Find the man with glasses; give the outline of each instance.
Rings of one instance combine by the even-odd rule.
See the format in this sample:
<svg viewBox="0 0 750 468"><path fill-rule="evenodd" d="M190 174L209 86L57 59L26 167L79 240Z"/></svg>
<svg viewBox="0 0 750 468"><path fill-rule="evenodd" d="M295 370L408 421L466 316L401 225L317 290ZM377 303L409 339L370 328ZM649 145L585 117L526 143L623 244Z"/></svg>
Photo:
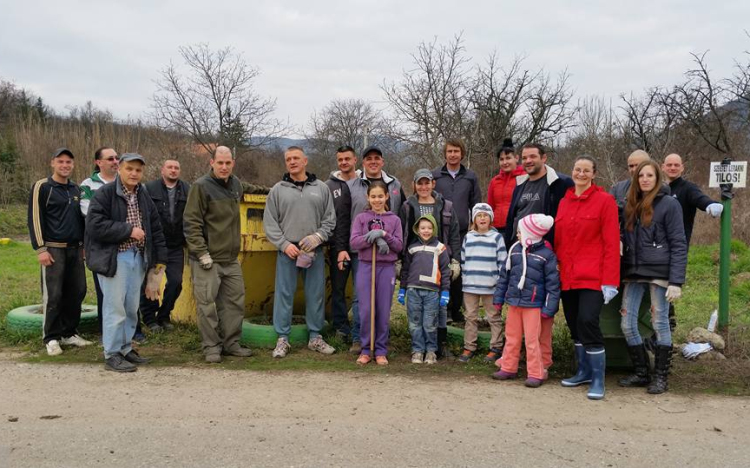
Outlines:
<svg viewBox="0 0 750 468"><path fill-rule="evenodd" d="M118 154L113 148L105 146L100 148L95 151L95 165L93 174L82 182L80 186L81 190L80 210L84 217L86 217L90 203L94 196L95 192L105 184L113 182L116 178L118 170L119 160ZM94 272L93 276L97 300L98 327L100 334L102 331L102 315L103 293L97 276Z"/></svg>

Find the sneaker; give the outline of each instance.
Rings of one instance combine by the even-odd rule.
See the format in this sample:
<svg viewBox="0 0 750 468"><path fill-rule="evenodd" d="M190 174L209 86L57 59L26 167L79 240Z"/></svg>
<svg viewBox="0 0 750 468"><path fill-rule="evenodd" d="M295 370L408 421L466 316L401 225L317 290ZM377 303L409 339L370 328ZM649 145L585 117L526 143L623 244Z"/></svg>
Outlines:
<svg viewBox="0 0 750 468"><path fill-rule="evenodd" d="M164 322L160 323L161 326L165 331L170 332L175 330L175 327L172 323L167 321L168 322Z"/></svg>
<svg viewBox="0 0 750 468"><path fill-rule="evenodd" d="M105 369L111 371L123 373L126 372L134 372L138 369L134 364L127 361L124 358L121 354L116 354L105 360Z"/></svg>
<svg viewBox="0 0 750 468"><path fill-rule="evenodd" d="M362 346L360 341L354 341L351 346L349 350L350 354L356 354L356 355L360 354L362 350Z"/></svg>
<svg viewBox="0 0 750 468"><path fill-rule="evenodd" d="M127 353L124 357L124 359L130 363L135 364L145 364L149 362L149 359L140 356L135 350L131 350L131 351Z"/></svg>
<svg viewBox="0 0 750 468"><path fill-rule="evenodd" d="M282 338L278 338L276 346L271 355L275 358L283 358L287 355L291 348L287 339Z"/></svg>
<svg viewBox="0 0 750 468"><path fill-rule="evenodd" d="M430 365L436 364L437 360L436 353L434 352L427 352L425 356L424 363Z"/></svg>
<svg viewBox="0 0 750 468"><path fill-rule="evenodd" d="M369 355L365 354L361 354L357 360L356 363L359 365L365 365L371 362L371 358Z"/></svg>
<svg viewBox="0 0 750 468"><path fill-rule="evenodd" d="M136 345L145 343L146 342L146 338L144 334L142 333L137 333L132 337L132 342L136 344Z"/></svg>
<svg viewBox="0 0 750 468"><path fill-rule="evenodd" d="M79 347L83 347L88 346L93 344L93 342L84 339L76 334L71 336L60 340L60 344L65 345L69 345Z"/></svg>
<svg viewBox="0 0 750 468"><path fill-rule="evenodd" d="M160 324L156 323L148 326L150 333L157 334L162 333L166 330Z"/></svg>
<svg viewBox="0 0 750 468"><path fill-rule="evenodd" d="M388 365L389 364L388 360L386 356L376 356L375 360L377 365L384 366Z"/></svg>
<svg viewBox="0 0 750 468"><path fill-rule="evenodd" d="M468 363L473 356L474 358L475 352L470 350L464 349L462 353L458 358L458 361L462 363Z"/></svg>
<svg viewBox="0 0 750 468"><path fill-rule="evenodd" d="M512 373L501 370L492 374L492 378L495 380L511 380L516 378L517 377L517 373Z"/></svg>
<svg viewBox="0 0 750 468"><path fill-rule="evenodd" d="M50 340L46 345L47 354L50 356L55 356L60 355L64 352L63 351L59 344L58 340Z"/></svg>
<svg viewBox="0 0 750 468"><path fill-rule="evenodd" d="M541 386L544 380L535 378L529 377L525 380L524 384L526 387L533 388L537 388Z"/></svg>
<svg viewBox="0 0 750 468"><path fill-rule="evenodd" d="M493 363L500 358L502 354L502 350L495 348L490 348L490 349L487 355L485 356L484 361L487 363Z"/></svg>
<svg viewBox="0 0 750 468"><path fill-rule="evenodd" d="M318 352L325 355L330 355L336 352L334 348L328 344L323 340L322 336L318 335L318 336L314 338L308 342L308 349Z"/></svg>
<svg viewBox="0 0 750 468"><path fill-rule="evenodd" d="M423 354L420 352L413 352L412 355L411 359L411 363L416 364L421 364L425 361L423 359Z"/></svg>
<svg viewBox="0 0 750 468"><path fill-rule="evenodd" d="M217 364L222 362L222 359L221 354L217 353L213 353L211 354L207 354L205 357L205 361L208 363L212 363Z"/></svg>
<svg viewBox="0 0 750 468"><path fill-rule="evenodd" d="M251 349L244 347L240 346L236 346L230 350L225 350L221 353L229 356L242 357L249 357L253 355Z"/></svg>

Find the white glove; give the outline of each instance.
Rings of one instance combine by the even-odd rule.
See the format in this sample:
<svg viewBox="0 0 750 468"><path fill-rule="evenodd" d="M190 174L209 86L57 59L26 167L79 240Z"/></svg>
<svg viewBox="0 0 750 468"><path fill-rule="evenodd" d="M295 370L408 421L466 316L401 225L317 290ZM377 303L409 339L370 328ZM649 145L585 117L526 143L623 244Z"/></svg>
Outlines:
<svg viewBox="0 0 750 468"><path fill-rule="evenodd" d="M164 271L163 267L159 266L158 268L151 268L147 274L146 283L145 294L147 298L153 301L159 300L160 296L160 288L162 280L164 275Z"/></svg>
<svg viewBox="0 0 750 468"><path fill-rule="evenodd" d="M213 264L213 261L209 253L207 253L198 258L199 262L202 269L207 270L211 269Z"/></svg>
<svg viewBox="0 0 750 468"><path fill-rule="evenodd" d="M460 264L456 259L452 259L450 262L449 266L451 273L451 280L454 281L460 276L461 270Z"/></svg>
<svg viewBox="0 0 750 468"><path fill-rule="evenodd" d="M609 304L610 301L618 294L618 290L616 287L607 285L603 285L601 288L604 298L604 304Z"/></svg>
<svg viewBox="0 0 750 468"><path fill-rule="evenodd" d="M300 250L303 250L307 252L311 252L315 250L318 246L322 244L322 239L320 235L316 233L304 237L299 243Z"/></svg>
<svg viewBox="0 0 750 468"><path fill-rule="evenodd" d="M673 302L681 297L682 291L680 286L673 285L669 285L667 289L665 295L665 297L669 303Z"/></svg>
<svg viewBox="0 0 750 468"><path fill-rule="evenodd" d="M711 216L715 218L719 218L721 215L723 211L723 205L719 203L712 203L706 207L706 212Z"/></svg>
<svg viewBox="0 0 750 468"><path fill-rule="evenodd" d="M700 355L709 351L712 349L711 345L707 343L694 343L690 342L685 345L682 350L683 356L687 359L694 359Z"/></svg>

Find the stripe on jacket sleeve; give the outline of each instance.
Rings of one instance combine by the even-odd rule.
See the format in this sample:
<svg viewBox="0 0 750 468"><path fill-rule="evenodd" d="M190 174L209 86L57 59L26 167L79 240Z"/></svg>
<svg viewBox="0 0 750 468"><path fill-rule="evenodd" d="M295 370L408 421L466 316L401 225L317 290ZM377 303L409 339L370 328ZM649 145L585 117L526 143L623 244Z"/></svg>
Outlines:
<svg viewBox="0 0 750 468"><path fill-rule="evenodd" d="M32 211L32 221L34 234L38 249L45 246L42 229L41 215L39 205L39 198L42 185L48 180L46 178L38 180L33 186Z"/></svg>

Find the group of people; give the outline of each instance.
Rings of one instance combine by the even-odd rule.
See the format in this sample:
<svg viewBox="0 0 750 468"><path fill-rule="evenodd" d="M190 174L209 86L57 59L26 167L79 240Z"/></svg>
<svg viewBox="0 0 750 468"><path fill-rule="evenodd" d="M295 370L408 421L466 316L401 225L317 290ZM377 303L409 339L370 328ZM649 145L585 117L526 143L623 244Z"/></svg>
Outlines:
<svg viewBox="0 0 750 468"><path fill-rule="evenodd" d="M552 362L552 321L561 301L574 343L578 371L561 384L570 387L589 384L588 398L604 398L605 348L599 321L600 310L622 290L622 327L636 372L619 383L625 386L647 386L650 393L665 392L671 357L671 303L680 297L685 278L687 249L697 208L719 217L723 208L681 177L684 168L678 154L667 155L661 167L643 151L636 151L627 158L631 177L615 185L609 194L595 183L597 161L585 155L576 159L571 178L549 167L544 146L525 144L518 155L512 141L507 138L496 154L499 169L484 200L476 174L462 164L466 151L461 139L449 139L444 146L445 164L437 170L419 169L413 176L413 195L406 197L400 180L384 171L384 153L374 145L362 151L362 170L357 169L358 156L351 146L340 147L336 154L337 168L325 183L307 170L308 160L302 148L294 146L284 151L286 174L270 190L242 182L232 174L235 161L229 148L219 146L210 160L211 171L190 186L180 179L179 161L165 160L160 179L141 185L146 159L132 152L120 156L110 147L95 152L96 172L79 187L70 180L75 156L65 147L52 154L52 175L34 184L29 202L29 231L41 265L45 316L43 338L50 356L62 353L61 345L84 346L91 344L76 334L85 287L84 250L86 265L94 272L106 369L128 373L147 361L130 345L141 320L153 333L171 330L170 313L181 290L185 246L189 260L205 361L220 362L223 355L250 356L252 351L239 345L244 308L244 283L237 257L240 245L239 204L243 193L268 193L263 219L266 237L277 249L273 320L278 339L272 356L283 359L289 352L293 302L299 276L303 279L310 350L328 355L336 350L323 340L326 262L331 285L333 325L338 335L350 341L358 363L387 365L390 313L397 280L399 302L406 305L412 344L411 362L431 364L448 355L447 323L465 321L464 349L457 359L465 363L475 357L481 305L491 328L490 348L484 359L501 367L492 377L501 380L517 378L521 346L526 346L527 387L540 387ZM653 379L649 371L646 347L652 337L640 337L637 314L646 288L651 295L656 363ZM355 285L352 301L347 304L346 285L351 274ZM160 284L166 271L167 283L160 305Z"/></svg>

